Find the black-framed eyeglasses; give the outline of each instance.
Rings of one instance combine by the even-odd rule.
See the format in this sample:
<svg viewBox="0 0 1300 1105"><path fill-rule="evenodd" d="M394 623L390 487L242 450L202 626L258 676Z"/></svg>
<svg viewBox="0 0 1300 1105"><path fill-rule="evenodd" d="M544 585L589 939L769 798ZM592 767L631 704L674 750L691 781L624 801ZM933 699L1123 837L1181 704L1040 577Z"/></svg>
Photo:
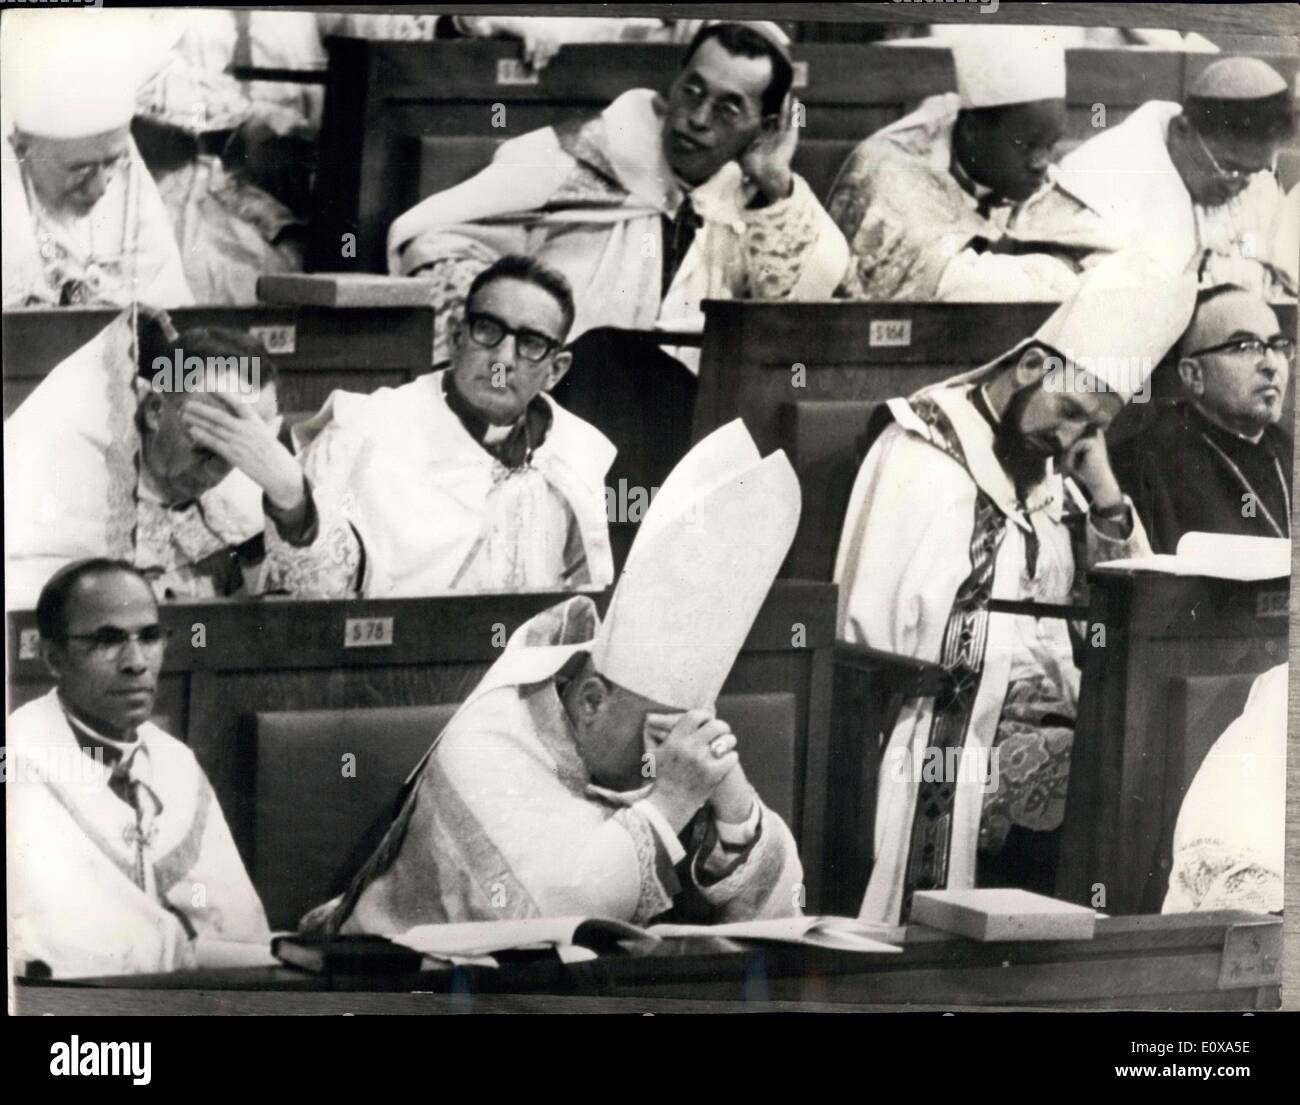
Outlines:
<svg viewBox="0 0 1300 1105"><path fill-rule="evenodd" d="M479 312L471 312L466 315L470 337L483 348L492 349L498 347L508 334L514 336L518 353L524 360L534 363L541 362L557 350L562 344L557 340L535 331L524 329L513 329L500 319L490 314Z"/></svg>
<svg viewBox="0 0 1300 1105"><path fill-rule="evenodd" d="M65 634L61 639L65 641L80 642L93 657L104 660L117 660L131 641L137 641L145 653L156 653L165 647L172 634L171 628L155 624L133 631L128 631L115 627L103 627L88 634Z"/></svg>
<svg viewBox="0 0 1300 1105"><path fill-rule="evenodd" d="M1239 338L1224 342L1189 353L1187 356L1194 357L1212 353L1223 353L1256 357L1261 356L1267 351L1282 354L1288 361L1293 363L1295 359L1296 344L1294 340L1284 335L1278 335L1266 340L1255 336Z"/></svg>

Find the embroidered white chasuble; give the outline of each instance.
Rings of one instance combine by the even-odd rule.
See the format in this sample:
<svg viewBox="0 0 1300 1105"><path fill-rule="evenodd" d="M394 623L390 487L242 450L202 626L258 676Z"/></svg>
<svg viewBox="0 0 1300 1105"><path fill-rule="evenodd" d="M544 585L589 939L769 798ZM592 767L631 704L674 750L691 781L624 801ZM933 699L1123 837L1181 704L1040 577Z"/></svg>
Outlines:
<svg viewBox="0 0 1300 1105"><path fill-rule="evenodd" d="M795 915L802 872L792 835L779 816L759 803L749 845L728 863L717 844L720 831L706 814L697 815L688 845L683 848L643 801L652 788L619 794L594 786L581 759L554 677L571 657L588 648L596 627L594 603L577 597L540 614L518 630L505 651L414 771L402 813L347 894L310 913L303 926L341 926L341 930L397 934L417 924L570 915L599 916L644 923L670 910L683 887L673 867L687 861L696 905L715 922Z"/></svg>
<svg viewBox="0 0 1300 1105"><path fill-rule="evenodd" d="M839 638L945 666L951 682L943 697L906 701L883 750L875 828L875 863L861 911L863 919L898 923L915 888L973 887L985 796L982 767L1000 733L1009 687L1026 688L1072 722L1079 678L1065 621L988 613L988 598L1069 603L1076 575L1075 556L1065 518L1067 495L1078 495L1059 475L1051 475L1020 504L1013 486L994 455L992 430L969 400L966 386L939 386L888 404L895 421L880 433L857 476L838 553L835 578L840 587ZM1149 551L1137 515L1127 540L1108 538L1087 523L1088 563ZM928 748L960 750L958 780L942 794L918 768ZM1001 787L1033 784L1018 775L1025 764L1010 754L1003 763ZM1047 735L1039 746L1025 749L1031 761L1062 753L1059 735ZM1018 810L1020 822L1030 827L1053 827ZM1012 729L1010 735L1022 740L1031 734Z"/></svg>

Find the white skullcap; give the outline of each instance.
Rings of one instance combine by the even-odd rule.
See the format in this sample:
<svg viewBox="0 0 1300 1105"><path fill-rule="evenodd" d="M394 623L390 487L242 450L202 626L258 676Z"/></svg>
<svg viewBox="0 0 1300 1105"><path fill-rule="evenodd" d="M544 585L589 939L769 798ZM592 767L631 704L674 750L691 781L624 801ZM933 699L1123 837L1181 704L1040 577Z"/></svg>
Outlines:
<svg viewBox="0 0 1300 1105"><path fill-rule="evenodd" d="M26 133L51 138L81 138L128 126L135 111L135 97L148 68L158 62L153 49L156 39L147 13L82 9L8 12L3 24L3 68L0 72L0 95L7 120Z"/></svg>
<svg viewBox="0 0 1300 1105"><path fill-rule="evenodd" d="M646 698L682 711L713 706L792 543L802 506L798 481L783 451L762 459L743 422L737 419L706 437L673 469L646 513L591 652L595 670L611 681Z"/></svg>
<svg viewBox="0 0 1300 1105"><path fill-rule="evenodd" d="M953 37L951 44L961 105L965 108L985 108L1051 99L1064 99L1066 92L1066 72L1064 48L1051 28L1025 27L986 28L972 27Z"/></svg>
<svg viewBox="0 0 1300 1105"><path fill-rule="evenodd" d="M1151 374L1186 329L1195 308L1197 285L1194 273L1172 274L1132 249L1112 255L1085 273L1074 293L1047 320L1033 337L1104 383L1127 402L1144 387Z"/></svg>
<svg viewBox="0 0 1300 1105"><path fill-rule="evenodd" d="M1287 81L1263 60L1251 57L1227 57L1211 63L1193 81L1188 91L1190 97L1217 100L1250 100L1266 98L1288 93Z"/></svg>

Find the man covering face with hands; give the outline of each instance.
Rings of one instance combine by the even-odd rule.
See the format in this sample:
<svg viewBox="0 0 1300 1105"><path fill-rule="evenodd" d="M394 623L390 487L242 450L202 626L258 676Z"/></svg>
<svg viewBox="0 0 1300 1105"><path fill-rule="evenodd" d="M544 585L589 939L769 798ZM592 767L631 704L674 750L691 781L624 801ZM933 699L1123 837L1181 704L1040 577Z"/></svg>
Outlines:
<svg viewBox="0 0 1300 1105"><path fill-rule="evenodd" d="M10 607L31 605L45 581L62 565L83 557L104 556L125 560L144 572L160 598L203 598L291 590L285 574L295 549L268 559L263 540L267 512L300 491L304 478L293 456L279 441L275 366L259 342L238 331L194 329L176 333L167 315L140 315L138 344L130 313L124 313L95 339L52 370L5 424L7 601Z"/></svg>
<svg viewBox="0 0 1300 1105"><path fill-rule="evenodd" d="M422 923L585 915L645 923L669 913L678 918L723 921L797 914L803 874L789 829L752 788L741 765L746 735L733 732L713 706L793 538L799 512L798 483L783 453L762 460L742 424L735 421L704 440L678 465L651 505L603 621L589 598L576 597L525 622L413 774L402 807L387 835L342 897L315 909L304 921L304 928L393 935Z"/></svg>

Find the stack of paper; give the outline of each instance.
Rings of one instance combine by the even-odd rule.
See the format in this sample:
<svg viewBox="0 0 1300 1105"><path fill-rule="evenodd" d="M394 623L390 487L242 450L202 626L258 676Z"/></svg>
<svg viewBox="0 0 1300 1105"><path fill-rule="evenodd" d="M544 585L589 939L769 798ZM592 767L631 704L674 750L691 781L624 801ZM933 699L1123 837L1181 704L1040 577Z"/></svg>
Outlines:
<svg viewBox="0 0 1300 1105"><path fill-rule="evenodd" d="M1164 554L1115 560L1097 564L1098 568L1137 570L1182 576L1201 576L1243 581L1274 579L1290 576L1291 548L1288 539L1194 532L1189 532L1180 539L1175 555Z"/></svg>

